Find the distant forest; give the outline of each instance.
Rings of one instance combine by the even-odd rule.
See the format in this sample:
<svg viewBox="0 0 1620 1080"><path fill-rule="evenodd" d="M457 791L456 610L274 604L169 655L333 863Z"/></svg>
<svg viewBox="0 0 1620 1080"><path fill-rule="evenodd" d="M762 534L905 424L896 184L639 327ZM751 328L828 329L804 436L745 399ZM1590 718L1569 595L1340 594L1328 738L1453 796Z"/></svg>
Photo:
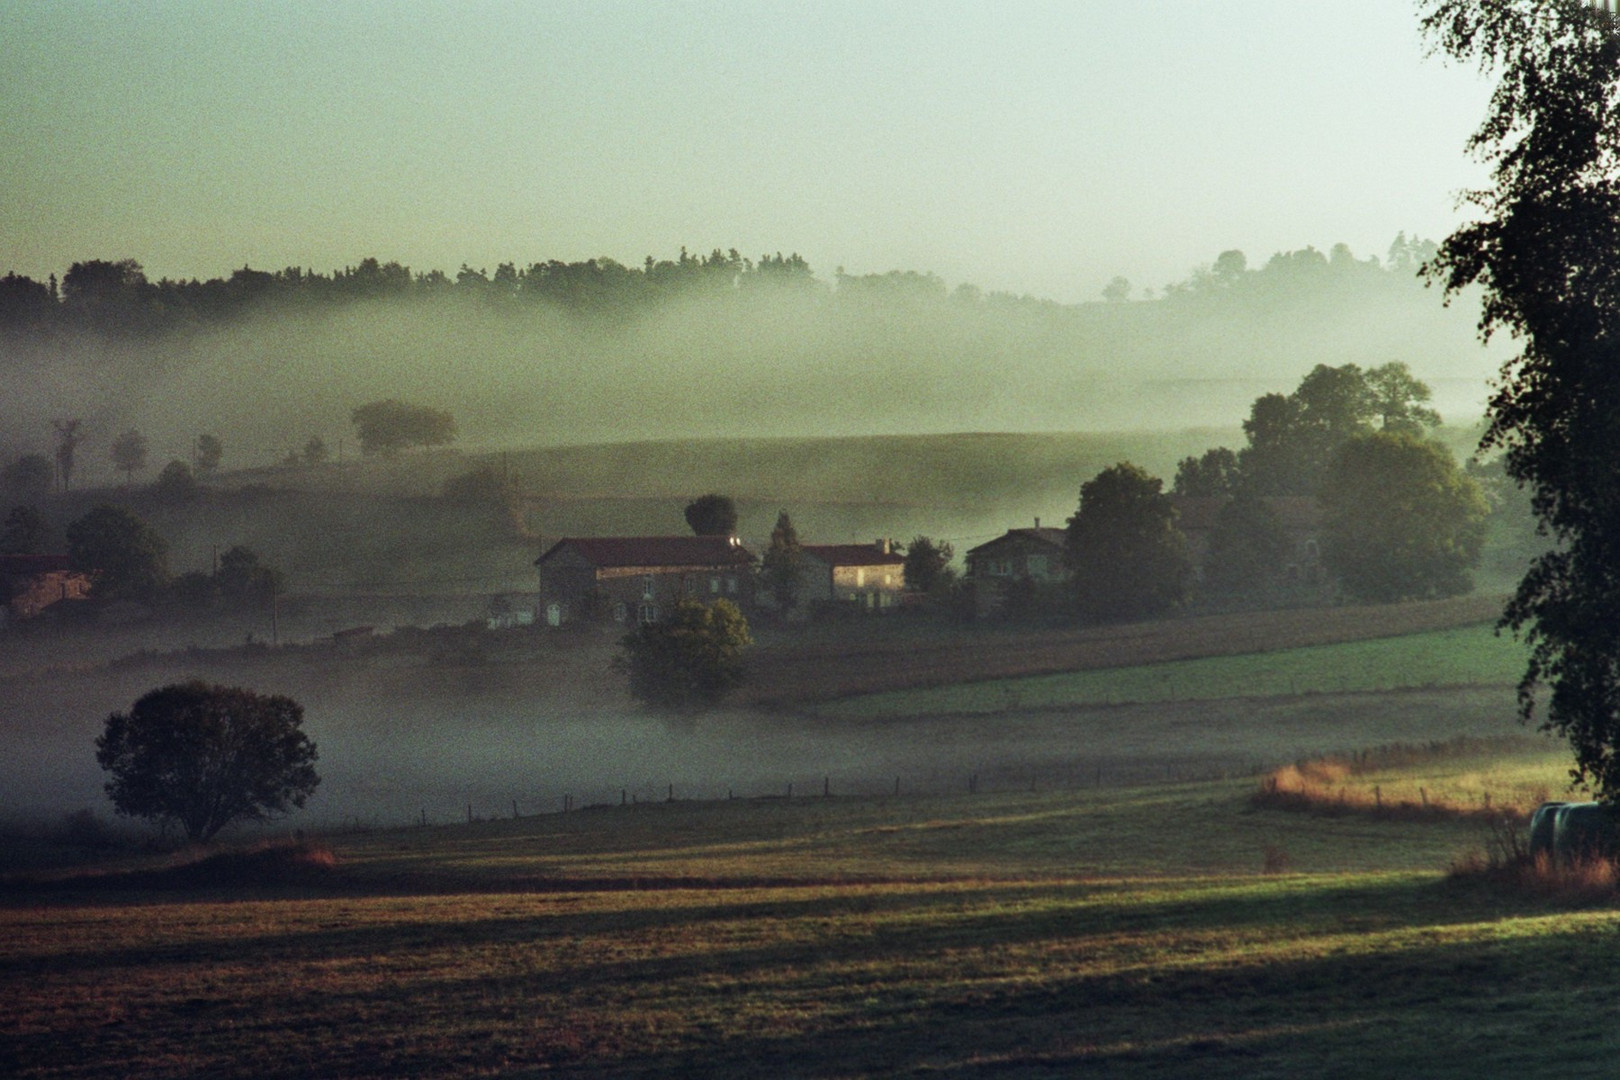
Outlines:
<svg viewBox="0 0 1620 1080"><path fill-rule="evenodd" d="M735 249L694 256L684 249L675 260L646 257L639 269L606 257L574 262L500 263L493 272L463 265L453 277L437 269L418 273L397 262L370 258L327 274L292 266L274 273L245 266L222 278L150 281L138 261L92 259L73 263L59 281L54 274L42 282L10 271L0 281L0 333L33 336L65 331L128 338L151 337L222 324L253 315L381 301L456 300L494 310L518 311L542 307L592 320L632 318L675 300L763 294L796 294L878 307L941 304L1059 313L1086 307L980 289L966 282L953 289L933 273L907 271L848 276L841 267L826 282L797 254L744 258ZM1313 247L1275 254L1261 266L1252 269L1242 251L1226 251L1182 281L1140 291L1118 276L1104 289L1100 303L1119 304L1150 298L1172 305L1270 306L1315 294L1364 295L1421 290L1418 269L1434 253L1434 243L1402 235L1396 237L1385 258L1358 258L1342 243L1324 253Z"/></svg>

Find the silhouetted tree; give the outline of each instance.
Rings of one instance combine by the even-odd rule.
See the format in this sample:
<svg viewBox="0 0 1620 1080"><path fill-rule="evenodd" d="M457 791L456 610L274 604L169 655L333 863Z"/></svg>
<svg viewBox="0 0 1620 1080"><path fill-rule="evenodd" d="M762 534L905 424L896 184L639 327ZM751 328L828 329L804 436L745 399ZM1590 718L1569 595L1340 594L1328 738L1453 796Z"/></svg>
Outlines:
<svg viewBox="0 0 1620 1080"><path fill-rule="evenodd" d="M1078 511L1068 519L1065 553L1077 609L1086 619L1108 620L1160 614L1184 602L1191 570L1185 537L1175 525L1175 511L1162 490L1162 482L1131 463L1123 462L1104 470L1082 486Z"/></svg>
<svg viewBox="0 0 1620 1080"><path fill-rule="evenodd" d="M74 569L93 575L92 595L99 599L151 600L167 581L167 543L148 524L124 508L103 504L67 525L66 536L70 564Z"/></svg>
<svg viewBox="0 0 1620 1080"><path fill-rule="evenodd" d="M218 436L204 433L198 436L195 445L196 469L199 474L207 475L218 469L223 455L223 444Z"/></svg>
<svg viewBox="0 0 1620 1080"><path fill-rule="evenodd" d="M946 542L937 542L927 536L919 535L906 546L904 554L903 575L906 588L913 592L931 593L950 585L955 576L949 565L954 555L953 546Z"/></svg>
<svg viewBox="0 0 1620 1080"><path fill-rule="evenodd" d="M127 713L111 713L96 741L96 761L111 776L104 787L118 814L152 820L164 828L177 824L191 842L204 843L233 822L269 819L303 806L318 785L316 746L301 729L304 708L290 698L194 681L157 688L140 697Z"/></svg>
<svg viewBox="0 0 1620 1080"><path fill-rule="evenodd" d="M766 551L761 560L761 577L764 587L772 596L779 608L785 611L795 606L802 584L803 558L796 531L786 510L780 512Z"/></svg>
<svg viewBox="0 0 1620 1080"><path fill-rule="evenodd" d="M199 493L199 487L190 467L183 460L173 459L161 471L151 487L152 493L161 501L171 503L183 503L193 501Z"/></svg>
<svg viewBox="0 0 1620 1080"><path fill-rule="evenodd" d="M1535 559L1504 614L1504 623L1529 641L1532 653L1518 692L1523 717L1531 717L1542 682L1550 688L1542 724L1570 739L1576 778L1591 784L1606 803L1620 799L1620 501L1620 233L1620 188L1614 183L1620 156L1620 40L1610 14L1594 5L1566 2L1425 0L1424 33L1438 51L1498 75L1487 116L1469 148L1492 165L1490 186L1471 195L1476 217L1448 237L1426 272L1452 295L1477 284L1483 287L1481 334L1507 331L1522 347L1507 365L1490 404L1485 446L1505 448L1507 474L1530 489L1534 512L1557 546Z"/></svg>
<svg viewBox="0 0 1620 1080"><path fill-rule="evenodd" d="M1211 448L1199 457L1189 456L1179 461L1172 491L1175 495L1191 497L1214 497L1231 495L1237 489L1240 475L1237 455L1226 447Z"/></svg>
<svg viewBox="0 0 1620 1080"><path fill-rule="evenodd" d="M273 568L261 564L257 554L245 546L235 545L220 555L218 569L214 576L218 592L226 602L242 606L264 606L270 604L282 587L282 575Z"/></svg>
<svg viewBox="0 0 1620 1080"><path fill-rule="evenodd" d="M148 442L138 430L130 429L115 438L109 449L109 455L116 467L126 473L126 483L132 483L133 472L145 466L148 450Z"/></svg>
<svg viewBox="0 0 1620 1080"><path fill-rule="evenodd" d="M1350 439L1335 457L1322 491L1324 563L1352 597L1381 602L1451 596L1468 592L1473 587L1469 571L1478 564L1489 507L1477 485L1458 468L1448 449L1405 433L1373 432Z"/></svg>
<svg viewBox="0 0 1620 1080"><path fill-rule="evenodd" d="M449 444L456 438L456 426L449 411L389 399L356 407L351 414L363 452L391 456L402 449Z"/></svg>
<svg viewBox="0 0 1620 1080"><path fill-rule="evenodd" d="M684 513L685 520L696 536L731 536L736 534L738 515L735 504L731 498L718 494L711 493L698 497L686 506Z"/></svg>
<svg viewBox="0 0 1620 1080"><path fill-rule="evenodd" d="M85 440L80 418L65 418L52 421L56 436L55 461L62 491L69 489L75 467L77 449Z"/></svg>
<svg viewBox="0 0 1620 1080"><path fill-rule="evenodd" d="M689 598L680 600L664 620L641 625L621 640L620 664L628 671L631 696L656 708L683 709L715 703L743 680L742 653L753 643L746 619L735 605L721 598L707 605Z"/></svg>
<svg viewBox="0 0 1620 1080"><path fill-rule="evenodd" d="M1234 496L1217 514L1211 533L1204 568L1203 592L1228 600L1242 596L1253 598L1278 581L1291 544L1278 516L1263 499L1244 491Z"/></svg>

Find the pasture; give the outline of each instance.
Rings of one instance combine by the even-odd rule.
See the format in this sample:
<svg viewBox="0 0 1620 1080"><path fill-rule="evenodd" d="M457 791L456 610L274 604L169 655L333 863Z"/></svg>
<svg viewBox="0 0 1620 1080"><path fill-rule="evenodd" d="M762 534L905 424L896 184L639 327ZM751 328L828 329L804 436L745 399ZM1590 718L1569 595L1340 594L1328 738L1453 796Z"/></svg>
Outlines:
<svg viewBox="0 0 1620 1080"><path fill-rule="evenodd" d="M1108 789L888 798L745 799L603 807L517 819L324 837L336 864L290 859L278 871L244 876L138 862L44 884L8 884L0 904L0 1070L9 1076L752 1076L1154 1077L1606 1075L1619 1043L1608 980L1620 956L1620 919L1607 901L1517 890L1449 868L1490 842L1490 832L1462 813L1412 819L1360 809L1306 812L1255 807L1255 778ZM1559 768L1543 746L1500 740L1439 745L1406 757L1387 752L1378 776L1392 781L1403 769L1477 800L1490 777L1539 770L1556 790Z"/></svg>
<svg viewBox="0 0 1620 1080"><path fill-rule="evenodd" d="M1523 644L1482 624L1412 634L1113 667L878 692L841 698L818 707L818 713L847 719L920 715L990 713L1022 708L1030 709L1241 698L1295 697L1299 695L1400 690L1413 688L1514 685L1524 671L1527 653Z"/></svg>

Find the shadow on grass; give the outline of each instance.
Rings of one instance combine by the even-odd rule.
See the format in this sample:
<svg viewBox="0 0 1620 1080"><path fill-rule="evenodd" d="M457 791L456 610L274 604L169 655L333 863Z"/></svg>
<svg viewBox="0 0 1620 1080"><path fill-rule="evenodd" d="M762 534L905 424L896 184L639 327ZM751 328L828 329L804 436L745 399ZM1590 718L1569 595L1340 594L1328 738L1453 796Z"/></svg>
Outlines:
<svg viewBox="0 0 1620 1080"><path fill-rule="evenodd" d="M1552 926L1538 936L1449 940L1465 926L1559 909L1458 882L1407 876L1335 885L1311 878L1265 882L1012 884L801 891L680 906L691 894L610 911L515 911L488 917L430 908L393 924L358 923L154 947L132 946L30 955L0 966L0 987L174 979L184 990L142 1001L136 1014L142 1035L182 1047L198 1023L239 1023L246 1041L311 1025L334 1037L336 1049L318 1063L326 1073L460 1074L554 1069L596 1076L840 1076L928 1071L938 1075L1255 1075L1260 1061L1285 1069L1339 1062L1312 1075L1447 1075L1436 1049L1478 1068L1480 1052L1497 1067L1582 1061L1614 1050L1607 985L1620 954L1620 934ZM247 971L264 982L287 978L307 965L347 966L384 955L417 959L414 975L272 996L267 1004L246 1001L211 971ZM114 1062L124 1034L97 1029L9 1035L16 1060L45 1071L74 1062ZM1202 957L1210 938L1302 943L1286 960ZM1085 970L1088 956L1130 936L1160 936L1139 958ZM1050 945L1040 969L1004 976L996 968L1003 950ZM252 1071L259 1076L303 1076L312 1063L268 1055ZM1377 931L1407 935L1388 951L1355 951L1346 940ZM722 1017L738 1007L756 1014L719 1030L694 1020L694 1009ZM1557 1017L1560 1053L1548 1059L1535 1031ZM447 1016L457 1030L493 1033L493 1040L448 1037L435 1027ZM339 908L321 918L365 920L365 908ZM724 921L756 932L738 947ZM458 957L500 960L473 972Z"/></svg>

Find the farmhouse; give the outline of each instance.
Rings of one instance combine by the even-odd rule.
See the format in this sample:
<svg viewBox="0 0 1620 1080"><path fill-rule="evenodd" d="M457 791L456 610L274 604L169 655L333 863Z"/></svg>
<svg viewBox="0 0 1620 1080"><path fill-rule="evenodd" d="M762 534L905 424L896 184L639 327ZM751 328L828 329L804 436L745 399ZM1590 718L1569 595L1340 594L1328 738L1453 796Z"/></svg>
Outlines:
<svg viewBox="0 0 1620 1080"><path fill-rule="evenodd" d="M852 604L866 611L881 612L898 606L904 587L904 558L893 551L891 541L881 539L870 545L801 545L803 573L801 601Z"/></svg>
<svg viewBox="0 0 1620 1080"><path fill-rule="evenodd" d="M976 612L982 616L997 611L1006 601L1008 587L1018 582L1027 582L1038 586L1062 581L1066 574L1064 559L1066 531L1060 528L1042 527L1037 517L1034 528L1012 528L1002 536L970 549L965 553L966 579L973 584Z"/></svg>
<svg viewBox="0 0 1620 1080"><path fill-rule="evenodd" d="M11 620L23 620L35 617L52 605L62 601L88 598L91 584L91 575L70 569L67 555L0 555L0 620L0 626Z"/></svg>
<svg viewBox="0 0 1620 1080"><path fill-rule="evenodd" d="M563 538L534 562L540 573L540 603L548 626L607 616L618 622L654 622L683 596L701 599L725 598L742 604L750 600L753 564L758 560L735 537L709 536Z"/></svg>

